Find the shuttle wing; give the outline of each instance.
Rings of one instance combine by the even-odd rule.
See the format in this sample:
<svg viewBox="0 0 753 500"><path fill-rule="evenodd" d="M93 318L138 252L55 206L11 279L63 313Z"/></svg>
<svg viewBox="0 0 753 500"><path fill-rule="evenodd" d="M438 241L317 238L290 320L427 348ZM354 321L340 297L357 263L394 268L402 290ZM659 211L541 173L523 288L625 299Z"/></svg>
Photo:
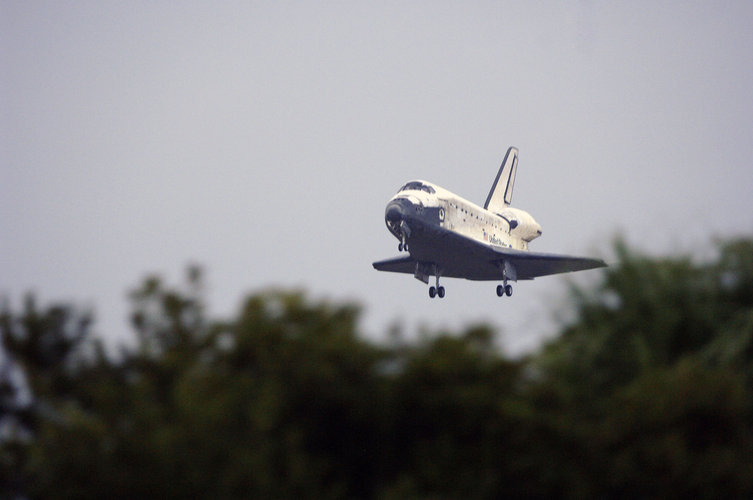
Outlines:
<svg viewBox="0 0 753 500"><path fill-rule="evenodd" d="M517 279L532 279L537 277L591 269L607 266L602 259L596 259L555 254L534 252L518 251L506 249L496 251L504 264L505 259L512 265L517 273Z"/></svg>
<svg viewBox="0 0 753 500"><path fill-rule="evenodd" d="M471 280L500 281L504 279L506 273L510 280L528 280L543 276L606 267L604 260L581 257L517 250L485 244L448 231L440 246L435 242L425 246L417 242L412 245L412 252L421 255L420 260L413 256L403 256L374 262L373 266L376 270L412 274L416 273L418 263L436 265L443 277L463 278Z"/></svg>
<svg viewBox="0 0 753 500"><path fill-rule="evenodd" d="M384 260L373 263L373 267L378 270L383 271L395 272L413 274L416 268L417 261L408 255L403 257L398 257Z"/></svg>

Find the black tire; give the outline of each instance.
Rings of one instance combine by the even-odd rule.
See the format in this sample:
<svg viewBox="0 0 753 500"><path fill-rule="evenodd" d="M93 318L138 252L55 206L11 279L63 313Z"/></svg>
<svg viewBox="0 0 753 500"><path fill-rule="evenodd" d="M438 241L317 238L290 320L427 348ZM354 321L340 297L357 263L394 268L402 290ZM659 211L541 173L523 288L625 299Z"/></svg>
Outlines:
<svg viewBox="0 0 753 500"><path fill-rule="evenodd" d="M440 298L444 298L445 294L445 288L442 286L441 286L437 289L437 293L439 297Z"/></svg>
<svg viewBox="0 0 753 500"><path fill-rule="evenodd" d="M508 297L512 296L513 292L513 288L511 284L510 286L509 284L504 287L505 289L505 293Z"/></svg>
<svg viewBox="0 0 753 500"><path fill-rule="evenodd" d="M433 286L432 285L429 289L429 294L430 298L434 298L436 295L437 291L435 287Z"/></svg>
<svg viewBox="0 0 753 500"><path fill-rule="evenodd" d="M498 297L502 297L504 295L505 291L503 285L498 285L496 289L496 292Z"/></svg>

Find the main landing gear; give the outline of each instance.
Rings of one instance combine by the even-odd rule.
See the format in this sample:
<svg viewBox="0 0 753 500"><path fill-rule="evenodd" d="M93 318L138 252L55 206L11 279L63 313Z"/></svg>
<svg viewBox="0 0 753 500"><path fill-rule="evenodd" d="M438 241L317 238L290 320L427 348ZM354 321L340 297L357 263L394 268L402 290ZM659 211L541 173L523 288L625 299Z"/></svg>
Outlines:
<svg viewBox="0 0 753 500"><path fill-rule="evenodd" d="M508 280L517 281L517 271L514 265L509 260L505 259L504 261L497 263L501 272L501 276L503 284L497 286L496 289L497 296L500 297L507 295L508 297L512 296L513 290L512 285L508 284Z"/></svg>
<svg viewBox="0 0 753 500"><path fill-rule="evenodd" d="M430 298L435 298L433 297L437 296L440 298L444 298L445 294L445 289L444 287L439 285L439 275L436 275L436 287L432 285L429 289L429 294Z"/></svg>

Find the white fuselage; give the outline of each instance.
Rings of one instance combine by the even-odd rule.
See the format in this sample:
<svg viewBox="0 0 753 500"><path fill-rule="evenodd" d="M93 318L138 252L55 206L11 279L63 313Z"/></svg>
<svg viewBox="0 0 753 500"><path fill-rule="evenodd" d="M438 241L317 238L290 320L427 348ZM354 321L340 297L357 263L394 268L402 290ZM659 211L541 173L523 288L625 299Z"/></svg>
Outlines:
<svg viewBox="0 0 753 500"><path fill-rule="evenodd" d="M409 183L389 201L405 199L415 206L439 209L438 225L442 228L489 245L527 251L529 242L541 235L541 226L525 211L507 206L498 214L485 209L453 193L426 181L414 181ZM397 238L401 238L400 234L391 230Z"/></svg>

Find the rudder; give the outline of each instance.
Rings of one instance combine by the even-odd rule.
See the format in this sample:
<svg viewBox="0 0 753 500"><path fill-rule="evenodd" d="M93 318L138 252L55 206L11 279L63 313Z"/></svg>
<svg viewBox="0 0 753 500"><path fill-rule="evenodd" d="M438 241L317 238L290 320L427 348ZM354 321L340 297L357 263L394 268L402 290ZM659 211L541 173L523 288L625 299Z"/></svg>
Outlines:
<svg viewBox="0 0 753 500"><path fill-rule="evenodd" d="M507 152L503 161L484 205L484 208L493 212L498 213L511 203L518 161L518 149L514 147L510 147Z"/></svg>

